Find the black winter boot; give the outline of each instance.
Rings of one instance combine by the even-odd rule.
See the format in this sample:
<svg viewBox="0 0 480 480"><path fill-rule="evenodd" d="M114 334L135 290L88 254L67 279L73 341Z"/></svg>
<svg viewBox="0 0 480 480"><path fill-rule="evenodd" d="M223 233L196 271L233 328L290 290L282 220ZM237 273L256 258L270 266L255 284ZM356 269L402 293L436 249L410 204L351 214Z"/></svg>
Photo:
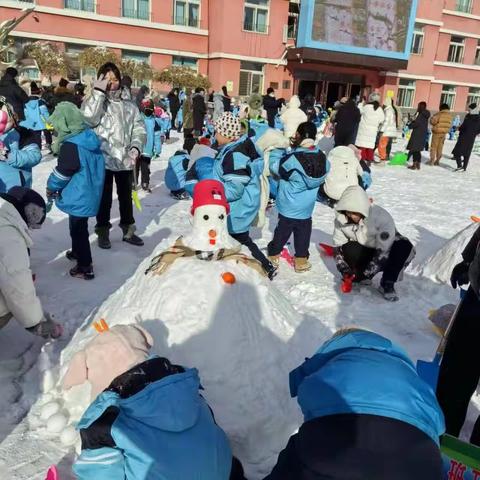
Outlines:
<svg viewBox="0 0 480 480"><path fill-rule="evenodd" d="M380 285L379 288L380 293L383 295L384 299L391 302L395 302L399 300L399 298L395 290L394 286L394 282L388 281L384 281L382 280Z"/></svg>
<svg viewBox="0 0 480 480"><path fill-rule="evenodd" d="M95 230L96 235L97 233L98 240L98 244L99 248L104 249L110 249L111 247L111 243L109 237L109 227L96 227Z"/></svg>
<svg viewBox="0 0 480 480"><path fill-rule="evenodd" d="M95 277L92 266L86 267L80 267L77 263L77 265L69 271L70 275L75 278L78 278L86 280L93 280Z"/></svg>
<svg viewBox="0 0 480 480"><path fill-rule="evenodd" d="M135 234L136 229L135 225L130 225L128 226L121 226L123 233L123 241L124 241L135 246L142 246L144 245L144 241L139 237Z"/></svg>

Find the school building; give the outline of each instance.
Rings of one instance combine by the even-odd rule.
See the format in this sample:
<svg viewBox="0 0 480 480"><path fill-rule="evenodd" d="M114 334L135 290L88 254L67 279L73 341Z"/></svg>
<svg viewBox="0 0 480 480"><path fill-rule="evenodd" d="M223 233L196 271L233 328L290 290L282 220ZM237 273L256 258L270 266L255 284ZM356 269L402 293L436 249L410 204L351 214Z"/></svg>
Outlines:
<svg viewBox="0 0 480 480"><path fill-rule="evenodd" d="M254 92L264 93L269 86L275 87L277 96L288 98L294 93L304 95L311 92L320 102L330 105L343 96L362 96L373 90L392 91L401 107L411 108L424 99L434 111L441 102L449 103L454 111L464 111L467 104L476 101L480 102L480 0L376 0L377 9L391 10L391 3L399 12L411 10L412 14L407 30L394 25L390 30L399 27L392 44L381 44L383 32L389 21L375 25L370 18L348 8L349 1L358 8L360 1L276 0L1 0L0 5L0 21L17 16L22 8L35 5L35 13L26 18L11 34L19 47L35 39L56 42L70 58L70 80L81 79L82 73L77 58L82 49L91 46L103 46L113 49L121 57L150 63L157 71L172 65L186 65L209 77L215 90L226 84L233 96L246 96ZM311 46L298 44L297 31L308 36L303 23L313 18ZM332 8L337 8L338 29L331 31L332 22L323 22L323 15L332 15ZM28 73L33 79L38 74L33 67ZM404 48L394 44L397 39L408 51L399 52ZM345 48L345 42L352 42L352 48Z"/></svg>

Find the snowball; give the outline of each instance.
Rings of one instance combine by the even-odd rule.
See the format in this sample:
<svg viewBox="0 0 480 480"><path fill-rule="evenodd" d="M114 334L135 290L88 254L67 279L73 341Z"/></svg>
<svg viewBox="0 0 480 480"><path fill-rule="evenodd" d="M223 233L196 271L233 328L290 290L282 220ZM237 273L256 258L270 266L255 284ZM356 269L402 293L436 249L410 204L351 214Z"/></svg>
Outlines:
<svg viewBox="0 0 480 480"><path fill-rule="evenodd" d="M58 433L62 431L65 427L67 424L67 418L61 413L56 413L49 418L47 422L47 431L51 433Z"/></svg>
<svg viewBox="0 0 480 480"><path fill-rule="evenodd" d="M71 446L75 444L77 440L78 436L77 432L73 426L69 425L61 432L60 439L62 445L67 446Z"/></svg>
<svg viewBox="0 0 480 480"><path fill-rule="evenodd" d="M51 402L44 405L41 410L40 417L43 421L47 421L51 416L59 412L60 410L60 405L56 402Z"/></svg>

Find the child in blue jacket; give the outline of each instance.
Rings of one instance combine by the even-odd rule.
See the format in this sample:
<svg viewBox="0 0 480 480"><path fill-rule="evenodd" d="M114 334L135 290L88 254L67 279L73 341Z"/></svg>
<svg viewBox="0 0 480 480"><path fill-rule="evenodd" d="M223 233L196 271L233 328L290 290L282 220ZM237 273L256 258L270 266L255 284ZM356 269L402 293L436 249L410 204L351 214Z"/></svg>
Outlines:
<svg viewBox="0 0 480 480"><path fill-rule="evenodd" d="M70 270L70 276L90 280L94 278L88 228L88 219L97 215L102 196L105 173L105 164L98 137L86 124L81 111L73 104L69 102L60 102L49 120L57 133L57 140L53 147L54 152L58 154L58 164L49 177L47 184L47 196L50 202L54 200L58 208L69 215L69 223L72 242L72 249L66 252L67 259L77 262L76 266Z"/></svg>
<svg viewBox="0 0 480 480"><path fill-rule="evenodd" d="M32 187L32 171L33 167L40 163L42 157L40 149L38 145L41 132L36 132L25 128L18 125L16 115L13 109L6 101L5 97L0 97L0 193L5 193L13 187L17 186Z"/></svg>
<svg viewBox="0 0 480 480"><path fill-rule="evenodd" d="M193 191L196 184L201 181L214 178L214 170L215 158L218 153L216 149L211 146L209 137L201 137L198 144L194 146L191 153L190 160L190 165L188 171L186 172L185 185L185 189L193 199Z"/></svg>
<svg viewBox="0 0 480 480"><path fill-rule="evenodd" d="M297 434L291 437L272 472L265 480L361 480L439 480L443 478L439 438L445 431L444 417L433 390L418 376L415 366L403 349L382 336L364 330L349 329L339 331L310 358L290 373L290 391L292 397L296 397L304 416L304 422Z"/></svg>
<svg viewBox="0 0 480 480"><path fill-rule="evenodd" d="M216 139L220 150L214 162L214 179L221 181L225 185L226 196L231 209L228 219L228 226L229 234L240 243L248 248L255 259L261 263L265 272L272 281L277 269L266 257L250 237L249 230L259 211L261 200L260 176L263 171L263 162L251 138L246 135L242 135L241 121L230 112L224 112L215 124L216 132Z"/></svg>
<svg viewBox="0 0 480 480"><path fill-rule="evenodd" d="M294 237L295 255L295 270L298 274L312 269L308 260L310 239L312 230L312 216L319 188L325 180L330 166L325 156L314 144L317 132L316 126L311 122L306 122L299 125L296 135L292 144L292 151L281 156L274 154L282 150L274 150L270 156L270 170L279 180L276 202L279 218L272 241L268 244L268 253L270 261L278 267L281 253L292 233Z"/></svg>
<svg viewBox="0 0 480 480"><path fill-rule="evenodd" d="M189 196L185 189L186 176L190 161L190 154L196 142L192 134L185 135L183 149L178 151L169 159L167 168L165 174L165 185L170 191L170 196L177 200L187 200Z"/></svg>
<svg viewBox="0 0 480 480"><path fill-rule="evenodd" d="M31 130L40 132L46 130L46 125L49 115L47 104L41 97L41 90L35 82L31 82L30 87L30 92L31 94L27 102L24 107L24 112L25 120L19 123L23 127ZM37 138L40 149L41 147L41 133Z"/></svg>

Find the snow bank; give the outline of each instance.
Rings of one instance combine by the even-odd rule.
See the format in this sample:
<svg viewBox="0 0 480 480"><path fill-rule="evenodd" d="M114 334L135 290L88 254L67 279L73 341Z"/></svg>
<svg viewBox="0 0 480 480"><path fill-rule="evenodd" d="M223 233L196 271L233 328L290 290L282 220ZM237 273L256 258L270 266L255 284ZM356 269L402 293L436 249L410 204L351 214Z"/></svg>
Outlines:
<svg viewBox="0 0 480 480"><path fill-rule="evenodd" d="M478 227L477 222L469 225L458 233L452 238L439 250L422 263L412 269L412 274L426 277L435 282L440 283L449 283L452 270L456 264L462 260L461 254L464 249Z"/></svg>

